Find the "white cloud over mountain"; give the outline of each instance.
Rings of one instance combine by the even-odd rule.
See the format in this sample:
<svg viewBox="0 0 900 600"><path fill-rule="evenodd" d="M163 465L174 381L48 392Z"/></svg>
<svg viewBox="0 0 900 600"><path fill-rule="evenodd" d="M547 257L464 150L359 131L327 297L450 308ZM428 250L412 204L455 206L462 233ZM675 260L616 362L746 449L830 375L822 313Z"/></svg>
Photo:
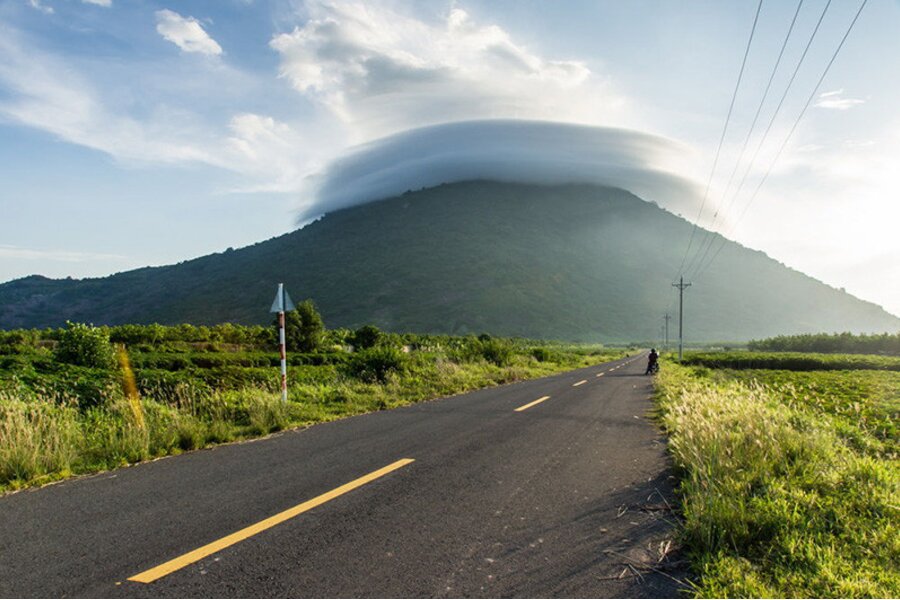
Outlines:
<svg viewBox="0 0 900 600"><path fill-rule="evenodd" d="M674 211L694 210L699 197L696 186L678 173L676 166L686 148L671 140L631 130L541 121L505 120L477 120L438 125L408 131L363 145L348 155L331 163L318 182L316 203L303 207L302 218L400 194L407 191L453 182L482 179L539 184L590 183L623 188Z"/></svg>
<svg viewBox="0 0 900 600"><path fill-rule="evenodd" d="M370 138L410 128L445 122L482 118L550 119L593 124L623 123L627 103L611 84L596 77L582 61L546 57L514 40L509 33L497 25L477 23L461 8L452 8L444 17L429 22L371 2L308 2L309 20L289 33L274 36L269 45L281 55L280 73L297 91L321 103L343 121L361 130L360 135Z"/></svg>

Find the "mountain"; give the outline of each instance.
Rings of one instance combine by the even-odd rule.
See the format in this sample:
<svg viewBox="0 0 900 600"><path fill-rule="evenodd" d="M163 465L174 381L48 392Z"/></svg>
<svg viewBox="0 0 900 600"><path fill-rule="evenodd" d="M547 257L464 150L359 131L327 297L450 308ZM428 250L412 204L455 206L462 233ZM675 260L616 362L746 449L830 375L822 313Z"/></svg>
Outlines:
<svg viewBox="0 0 900 600"><path fill-rule="evenodd" d="M35 275L0 285L0 328L60 326L66 319L100 324L141 323L267 323L276 284L282 281L295 299L313 298L329 327L373 324L394 331L478 333L590 341L658 339L664 311L674 307L672 282L693 225L621 189L582 185L540 186L480 181L439 186L331 213L299 230L255 245L163 267L144 268L95 279L53 280ZM743 340L788 333L831 331L899 331L900 320L876 305L855 298L736 243L728 242L713 264L685 293L685 331L687 340ZM669 336L675 338L675 320Z"/></svg>

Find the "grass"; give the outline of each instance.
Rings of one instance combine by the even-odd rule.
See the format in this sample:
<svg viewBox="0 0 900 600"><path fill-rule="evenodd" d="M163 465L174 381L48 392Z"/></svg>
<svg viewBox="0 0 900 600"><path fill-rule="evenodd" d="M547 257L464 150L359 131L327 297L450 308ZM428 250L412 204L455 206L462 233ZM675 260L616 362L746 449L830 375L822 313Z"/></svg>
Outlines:
<svg viewBox="0 0 900 600"><path fill-rule="evenodd" d="M784 370L724 370L712 372L713 376L720 379L762 384L776 392L784 403L813 414L829 424L845 443L849 444L857 451L883 458L896 460L900 454L900 373L864 370L796 372Z"/></svg>
<svg viewBox="0 0 900 600"><path fill-rule="evenodd" d="M624 356L626 351L587 346L539 343L498 339L444 338L432 344L428 338L405 353L395 346L358 352L330 351L304 357L289 368L289 402L281 403L277 369L267 366L277 354L258 351L200 352L193 348L169 352L152 345L130 353L129 368L98 369L56 362L50 350L35 345L0 354L0 492L42 484L78 474L91 473L221 443L251 438L282 430L405 405L485 387L539 377ZM124 375L133 368L133 381Z"/></svg>
<svg viewBox="0 0 900 600"><path fill-rule="evenodd" d="M838 372L722 371L666 364L657 381L660 418L670 437L669 447L681 480L679 488L683 514L683 537L697 578L692 591L698 597L897 597L900 593L900 513L900 472L896 459L897 393L900 374L868 371Z"/></svg>
<svg viewBox="0 0 900 600"><path fill-rule="evenodd" d="M795 371L843 370L883 370L900 371L900 357L894 356L843 354L824 354L789 352L763 352L742 351L738 352L686 352L682 364L707 367L717 369L779 369Z"/></svg>

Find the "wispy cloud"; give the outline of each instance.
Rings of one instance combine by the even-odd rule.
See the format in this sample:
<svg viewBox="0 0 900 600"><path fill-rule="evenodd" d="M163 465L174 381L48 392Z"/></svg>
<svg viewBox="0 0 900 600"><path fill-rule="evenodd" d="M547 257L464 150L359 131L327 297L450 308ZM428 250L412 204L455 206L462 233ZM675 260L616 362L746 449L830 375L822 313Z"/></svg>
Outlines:
<svg viewBox="0 0 900 600"><path fill-rule="evenodd" d="M74 262L84 262L101 260L105 261L114 260L127 260L128 257L116 254L95 253L61 250L52 250L28 248L10 245L0 245L0 259L40 260L45 261Z"/></svg>
<svg viewBox="0 0 900 600"><path fill-rule="evenodd" d="M166 9L155 12L157 22L156 31L165 39L176 45L184 52L216 56L220 55L223 51L220 45L212 38L205 31L198 20L192 17L185 17L176 12Z"/></svg>
<svg viewBox="0 0 900 600"><path fill-rule="evenodd" d="M120 113L106 105L102 94L86 79L65 63L32 47L24 47L15 31L0 25L0 81L11 96L0 101L0 115L13 121L47 131L71 142L106 152L120 159L146 160L165 163L192 161L215 163L214 157L194 141L199 137L187 118L179 118L178 114L158 112L149 118L139 119Z"/></svg>
<svg viewBox="0 0 900 600"><path fill-rule="evenodd" d="M112 3L112 0L82 0L82 2L87 4L91 4L104 7L111 7Z"/></svg>
<svg viewBox="0 0 900 600"><path fill-rule="evenodd" d="M821 108L837 110L846 110L865 103L867 100L855 98L843 98L844 88L841 89L820 93L814 106Z"/></svg>
<svg viewBox="0 0 900 600"><path fill-rule="evenodd" d="M33 8L45 14L54 14L55 10L50 6L45 5L39 0L28 0L28 4Z"/></svg>
<svg viewBox="0 0 900 600"><path fill-rule="evenodd" d="M263 114L240 112L220 123L192 107L172 105L152 98L156 91L149 83L147 108L136 115L128 110L134 107L113 102L122 93L103 93L103 84L82 73L63 58L48 54L27 43L17 31L0 25L0 86L10 94L0 100L0 118L49 132L66 141L101 151L125 162L173 164L200 163L229 170L249 177L255 182L240 191L296 191L310 168L322 165L312 160L317 152L336 150L326 144L318 144L311 138L316 127L307 127L304 137L299 135L295 126ZM202 72L194 74L196 80L210 81L209 86L221 86L221 81L238 82L243 86L253 85L253 80L218 66L212 76ZM173 84L177 91L181 76L177 75Z"/></svg>

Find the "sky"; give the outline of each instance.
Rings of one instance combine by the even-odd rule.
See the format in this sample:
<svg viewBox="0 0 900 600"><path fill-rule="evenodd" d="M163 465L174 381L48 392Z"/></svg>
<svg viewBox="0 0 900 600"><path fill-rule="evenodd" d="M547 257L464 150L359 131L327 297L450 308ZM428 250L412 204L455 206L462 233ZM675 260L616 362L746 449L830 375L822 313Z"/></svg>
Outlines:
<svg viewBox="0 0 900 600"><path fill-rule="evenodd" d="M168 2L123 0L0 0L0 282L36 273L54 277L100 276L146 265L170 264L277 236L328 210L385 194L398 185L428 185L439 179L477 174L609 180L669 209L812 276L900 314L900 169L900 76L900 0L869 0L820 86L816 85L860 6L859 0L763 0L737 94L733 95L758 6L757 0L663 1L410 1L234 0ZM702 288L704 265L713 255L699 235L693 249L659 247L685 256L686 275ZM571 147L579 148L585 160L573 168ZM790 28L778 68L767 85Z"/></svg>

